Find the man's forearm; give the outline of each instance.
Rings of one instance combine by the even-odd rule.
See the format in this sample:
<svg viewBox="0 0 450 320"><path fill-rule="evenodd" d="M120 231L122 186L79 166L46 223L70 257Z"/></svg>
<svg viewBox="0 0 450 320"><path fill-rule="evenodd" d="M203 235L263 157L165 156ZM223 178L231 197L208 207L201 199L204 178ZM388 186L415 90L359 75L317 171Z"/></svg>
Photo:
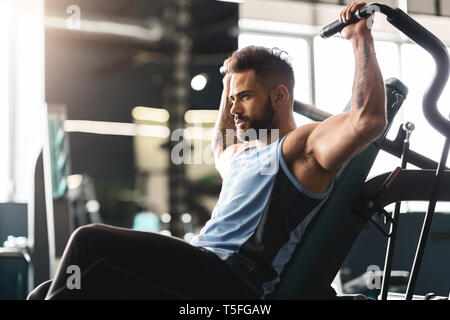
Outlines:
<svg viewBox="0 0 450 320"><path fill-rule="evenodd" d="M213 151L216 158L221 152L223 152L226 148L226 147L234 143L235 143L235 138L234 131L232 135L230 130L235 130L233 115L230 112L231 104L224 89L221 100L218 117L216 121L215 126L214 134L212 143ZM227 130L229 130L228 133L228 138L227 135Z"/></svg>
<svg viewBox="0 0 450 320"><path fill-rule="evenodd" d="M377 61L372 37L365 36L358 38L352 40L353 47L355 55L355 75L352 99L352 112L353 118L357 127L369 136L372 135L371 130L379 131L380 123L385 124L386 119L385 100L385 90L383 78Z"/></svg>

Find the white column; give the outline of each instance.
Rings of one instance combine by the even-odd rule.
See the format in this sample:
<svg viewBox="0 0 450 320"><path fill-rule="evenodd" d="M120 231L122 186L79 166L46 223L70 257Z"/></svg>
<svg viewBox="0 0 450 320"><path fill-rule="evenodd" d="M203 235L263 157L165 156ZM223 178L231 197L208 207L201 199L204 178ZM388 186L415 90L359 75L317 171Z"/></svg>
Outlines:
<svg viewBox="0 0 450 320"><path fill-rule="evenodd" d="M9 0L11 7L13 20L10 24L11 28L10 33L14 38L10 51L13 56L10 60L10 79L13 79L10 101L12 109L12 116L13 134L11 150L12 157L14 185L12 201L17 202L28 202L31 196L32 179L35 163L42 146L43 118L45 95L45 65L44 14L44 0Z"/></svg>
<svg viewBox="0 0 450 320"><path fill-rule="evenodd" d="M0 85L0 148L1 152L0 161L0 202L7 202L11 196L10 187L12 184L12 179L11 175L12 169L12 165L10 156L11 152L10 107L10 72L9 64L10 54L9 50L10 36L10 25L11 1L0 0Z"/></svg>

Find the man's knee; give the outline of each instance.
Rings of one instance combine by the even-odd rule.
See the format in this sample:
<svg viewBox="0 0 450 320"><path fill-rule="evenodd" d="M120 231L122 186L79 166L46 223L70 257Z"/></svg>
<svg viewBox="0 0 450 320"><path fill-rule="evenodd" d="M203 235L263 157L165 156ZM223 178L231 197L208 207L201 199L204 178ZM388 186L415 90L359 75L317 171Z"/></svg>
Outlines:
<svg viewBox="0 0 450 320"><path fill-rule="evenodd" d="M42 283L30 292L28 296L27 295L27 300L44 300L47 294L52 283L52 280L48 280L48 281Z"/></svg>
<svg viewBox="0 0 450 320"><path fill-rule="evenodd" d="M72 233L69 241L69 245L81 246L84 244L88 245L92 245L96 243L103 233L105 229L105 226L98 224L92 224L88 225L79 227Z"/></svg>

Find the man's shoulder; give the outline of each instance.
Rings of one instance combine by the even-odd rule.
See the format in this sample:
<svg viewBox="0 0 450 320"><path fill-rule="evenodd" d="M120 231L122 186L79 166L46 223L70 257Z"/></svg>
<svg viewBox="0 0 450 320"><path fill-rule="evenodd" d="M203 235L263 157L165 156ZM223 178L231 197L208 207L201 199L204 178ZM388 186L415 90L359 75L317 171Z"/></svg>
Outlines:
<svg viewBox="0 0 450 320"><path fill-rule="evenodd" d="M287 163L291 163L300 157L305 156L305 149L308 137L320 123L314 122L297 128L289 133L286 137L284 141L282 146L282 150L283 156L286 162Z"/></svg>
<svg viewBox="0 0 450 320"><path fill-rule="evenodd" d="M321 167L314 154L308 150L308 138L314 130L318 127L320 123L312 123L298 128L290 133L286 138L282 148L282 154L286 164L292 174L299 183L305 188L313 193L320 194L327 190L334 176L335 175Z"/></svg>

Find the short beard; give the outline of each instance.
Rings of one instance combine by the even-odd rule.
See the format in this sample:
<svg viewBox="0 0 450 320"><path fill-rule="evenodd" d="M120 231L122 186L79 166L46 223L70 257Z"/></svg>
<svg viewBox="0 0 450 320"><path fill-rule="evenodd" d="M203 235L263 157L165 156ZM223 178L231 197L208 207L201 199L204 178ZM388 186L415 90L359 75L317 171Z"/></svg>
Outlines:
<svg viewBox="0 0 450 320"><path fill-rule="evenodd" d="M262 119L248 119L249 125L248 129L242 129L238 127L236 131L237 137L239 141L243 142L255 140L260 138L260 130L270 130L273 122L274 114L273 106L271 102L270 95L269 95L265 104L264 108L264 114ZM266 138L268 133L265 134Z"/></svg>

